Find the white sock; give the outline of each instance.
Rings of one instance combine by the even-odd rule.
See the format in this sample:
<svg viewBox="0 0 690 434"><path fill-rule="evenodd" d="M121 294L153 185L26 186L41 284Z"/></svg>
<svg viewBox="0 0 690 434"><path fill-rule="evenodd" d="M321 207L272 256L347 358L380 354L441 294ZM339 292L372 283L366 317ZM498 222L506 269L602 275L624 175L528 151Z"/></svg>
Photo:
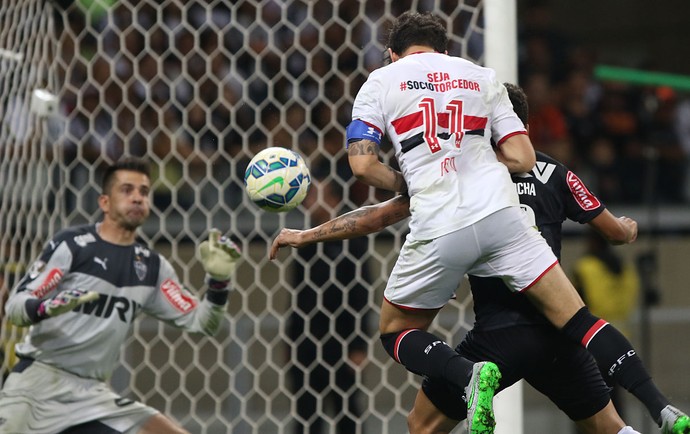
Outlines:
<svg viewBox="0 0 690 434"><path fill-rule="evenodd" d="M636 431L630 426L625 426L617 433L620 434L642 434L637 431Z"/></svg>

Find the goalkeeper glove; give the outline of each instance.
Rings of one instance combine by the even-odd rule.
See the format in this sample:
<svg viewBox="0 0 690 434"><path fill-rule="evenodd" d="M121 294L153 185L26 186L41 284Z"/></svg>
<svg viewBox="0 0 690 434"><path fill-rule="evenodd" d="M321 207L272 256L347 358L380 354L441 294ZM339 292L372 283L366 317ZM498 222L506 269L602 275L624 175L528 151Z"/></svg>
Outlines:
<svg viewBox="0 0 690 434"><path fill-rule="evenodd" d="M71 311L78 306L85 303L99 299L99 294L94 291L85 291L77 289L71 289L59 292L55 297L42 301L39 305L37 312L39 318L43 319L60 315L65 313Z"/></svg>
<svg viewBox="0 0 690 434"><path fill-rule="evenodd" d="M220 231L214 228L210 230L208 240L201 243L198 247L198 254L203 267L205 271L211 280L210 284L214 289L218 289L222 286L225 287L234 273L237 259L242 255L237 245L228 238L221 235Z"/></svg>

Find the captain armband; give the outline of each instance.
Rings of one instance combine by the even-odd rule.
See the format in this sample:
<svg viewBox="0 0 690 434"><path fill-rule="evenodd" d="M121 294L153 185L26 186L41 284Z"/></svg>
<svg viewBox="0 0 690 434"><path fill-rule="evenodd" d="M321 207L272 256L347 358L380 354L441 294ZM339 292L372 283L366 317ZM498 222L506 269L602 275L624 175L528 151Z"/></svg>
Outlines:
<svg viewBox="0 0 690 434"><path fill-rule="evenodd" d="M354 119L348 126L346 130L347 146L351 143L363 140L368 140L374 142L378 145L380 145L382 137L382 132L377 127L358 119Z"/></svg>

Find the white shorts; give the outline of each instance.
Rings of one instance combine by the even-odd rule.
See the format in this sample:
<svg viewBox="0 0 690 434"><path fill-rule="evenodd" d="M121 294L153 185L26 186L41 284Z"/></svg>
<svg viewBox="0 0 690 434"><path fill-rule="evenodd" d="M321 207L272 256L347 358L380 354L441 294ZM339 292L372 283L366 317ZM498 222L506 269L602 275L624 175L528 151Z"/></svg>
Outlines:
<svg viewBox="0 0 690 434"><path fill-rule="evenodd" d="M0 394L0 434L47 434L58 433L72 426L93 421L97 421L118 432L136 432L152 416L159 412L155 409L117 395L104 381L83 378L39 362L35 361L21 372L14 372L9 375Z"/></svg>
<svg viewBox="0 0 690 434"><path fill-rule="evenodd" d="M465 273L481 277L500 277L513 291L521 291L529 287L558 262L547 242L529 222L524 213L519 207L510 207L498 211L469 226L432 240L418 241L407 237L387 284L384 294L385 299L395 306L412 309L437 309L442 307L453 297Z"/></svg>

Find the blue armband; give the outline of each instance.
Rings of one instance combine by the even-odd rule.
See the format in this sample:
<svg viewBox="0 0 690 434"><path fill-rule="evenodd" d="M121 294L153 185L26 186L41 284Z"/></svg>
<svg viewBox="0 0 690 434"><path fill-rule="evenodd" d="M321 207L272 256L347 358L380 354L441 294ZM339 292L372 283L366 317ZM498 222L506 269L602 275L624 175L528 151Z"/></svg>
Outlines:
<svg viewBox="0 0 690 434"><path fill-rule="evenodd" d="M346 130L346 137L347 147L350 143L362 140L374 141L379 146L382 138L382 133L378 128L359 119L354 119L348 126Z"/></svg>

